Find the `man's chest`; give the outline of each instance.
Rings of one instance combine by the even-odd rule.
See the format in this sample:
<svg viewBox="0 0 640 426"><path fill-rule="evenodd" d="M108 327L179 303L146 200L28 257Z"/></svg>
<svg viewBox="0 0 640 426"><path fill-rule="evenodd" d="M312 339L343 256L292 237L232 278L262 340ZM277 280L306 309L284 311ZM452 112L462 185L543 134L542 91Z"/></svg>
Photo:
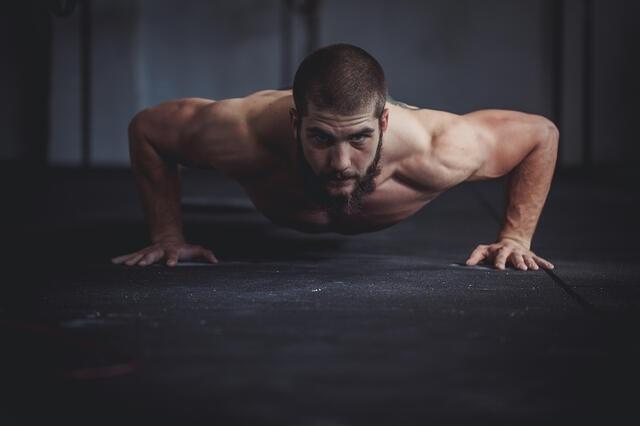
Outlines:
<svg viewBox="0 0 640 426"><path fill-rule="evenodd" d="M330 214L314 202L304 188L299 177L282 170L258 181L243 185L245 191L257 209L274 223L302 231L315 233L328 232L336 232L346 234L354 234L379 230L393 225L411 216L438 195L417 190L392 177L382 178L376 182L376 189L362 198L361 207L357 213L337 216Z"/></svg>

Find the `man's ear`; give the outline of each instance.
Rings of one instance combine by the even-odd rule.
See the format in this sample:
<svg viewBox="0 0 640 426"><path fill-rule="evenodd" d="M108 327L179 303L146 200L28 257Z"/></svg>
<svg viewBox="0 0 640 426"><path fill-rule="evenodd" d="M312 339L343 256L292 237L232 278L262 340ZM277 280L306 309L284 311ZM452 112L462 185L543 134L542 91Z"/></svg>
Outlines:
<svg viewBox="0 0 640 426"><path fill-rule="evenodd" d="M389 112L388 108L385 108L380 116L379 120L379 124L381 132L385 132L388 129Z"/></svg>
<svg viewBox="0 0 640 426"><path fill-rule="evenodd" d="M297 137L296 133L297 131L298 121L299 119L297 110L294 108L290 108L289 112L290 116L290 121L291 127L293 130L295 136Z"/></svg>

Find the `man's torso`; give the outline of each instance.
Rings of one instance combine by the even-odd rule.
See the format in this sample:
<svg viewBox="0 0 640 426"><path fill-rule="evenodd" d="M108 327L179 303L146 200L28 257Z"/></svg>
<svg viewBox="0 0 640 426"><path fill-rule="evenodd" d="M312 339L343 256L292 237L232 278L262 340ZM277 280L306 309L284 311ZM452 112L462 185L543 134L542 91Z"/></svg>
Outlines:
<svg viewBox="0 0 640 426"><path fill-rule="evenodd" d="M253 139L252 143L259 145L259 154L252 159L252 167L256 168L250 177L236 178L257 209L274 223L306 232L336 232L344 234L354 234L379 230L393 225L411 216L445 190L442 183L434 182L429 188L417 184L404 172L404 166L419 152L426 152L433 140L454 115L439 111L425 110L389 103L389 127L384 134L382 156L380 163L382 172L375 178L376 190L362 198L362 207L358 213L336 217L316 205L305 192L298 166L296 143L289 123L289 111L293 104L291 91L262 91L242 99ZM424 125L430 122L431 127Z"/></svg>

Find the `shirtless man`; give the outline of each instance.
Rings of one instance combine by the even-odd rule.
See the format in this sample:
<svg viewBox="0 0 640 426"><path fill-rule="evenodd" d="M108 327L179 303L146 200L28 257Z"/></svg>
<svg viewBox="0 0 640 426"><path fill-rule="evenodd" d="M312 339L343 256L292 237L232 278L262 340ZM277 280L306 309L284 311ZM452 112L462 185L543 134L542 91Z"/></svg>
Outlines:
<svg viewBox="0 0 640 426"><path fill-rule="evenodd" d="M141 250L112 259L113 263L145 266L161 260L174 267L179 260L202 259L216 264L217 259L209 249L187 243L183 234L180 210L180 166L214 169L239 182L257 209L274 223L310 233L327 232L355 234L387 228L409 217L446 190L462 182L494 178L508 174L505 220L495 243L477 246L466 262L467 266L485 262L500 270L510 266L523 270L551 269L554 265L530 251L531 241L551 183L556 161L559 133L555 125L542 116L504 110L482 110L463 115L414 107L388 99L386 81L380 64L363 49L340 43L317 50L302 62L295 75L293 90L270 90L257 92L246 97L216 101L197 98L175 100L138 112L129 125L129 141L132 169L141 195L152 244Z"/></svg>

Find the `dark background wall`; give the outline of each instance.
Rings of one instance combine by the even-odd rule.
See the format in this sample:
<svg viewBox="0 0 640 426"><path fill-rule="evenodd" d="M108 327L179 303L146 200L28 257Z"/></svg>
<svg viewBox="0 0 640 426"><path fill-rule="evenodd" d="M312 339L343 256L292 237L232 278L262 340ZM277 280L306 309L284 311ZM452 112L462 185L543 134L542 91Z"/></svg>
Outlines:
<svg viewBox="0 0 640 426"><path fill-rule="evenodd" d="M233 2L186 0L96 0L80 2L69 17L52 17L40 1L23 2L21 6L2 7L2 116L3 141L0 150L0 160L40 161L53 166L128 166L126 126L136 110L168 99L193 96L217 99L242 96L258 90L288 85L298 63L312 47L338 42L347 42L362 46L379 59L387 73L392 96L412 104L459 113L485 108L505 108L541 114L553 119L561 129L561 166L633 166L640 152L632 126L638 113L640 62L638 54L640 3L631 1L575 0L499 0L473 1L421 0L373 1L237 0Z"/></svg>
<svg viewBox="0 0 640 426"><path fill-rule="evenodd" d="M36 2L8 2L0 7L0 127L1 131L0 160L22 160L42 166L46 161L46 146L48 138L49 82L50 84L49 68L51 49L50 42L52 35L48 12Z"/></svg>

